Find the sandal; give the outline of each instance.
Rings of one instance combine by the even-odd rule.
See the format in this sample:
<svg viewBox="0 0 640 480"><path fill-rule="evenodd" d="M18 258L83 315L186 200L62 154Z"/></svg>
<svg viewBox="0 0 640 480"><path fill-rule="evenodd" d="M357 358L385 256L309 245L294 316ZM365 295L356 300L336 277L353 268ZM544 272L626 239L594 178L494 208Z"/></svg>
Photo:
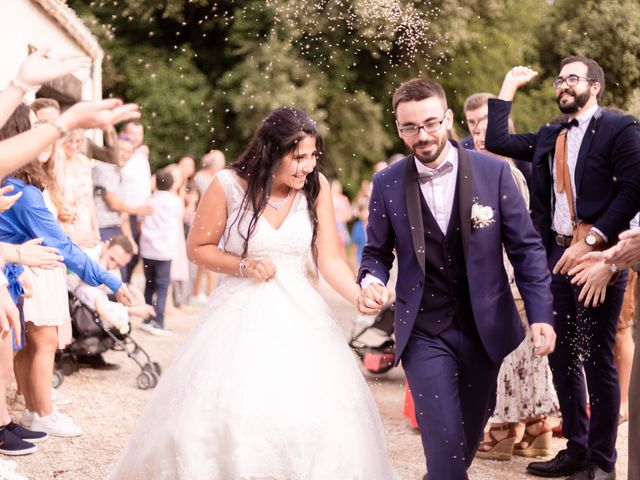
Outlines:
<svg viewBox="0 0 640 480"><path fill-rule="evenodd" d="M514 455L526 457L542 457L550 454L551 442L553 433L551 428L546 423L546 416L542 416L542 417L525 422L525 429L522 440L515 445L513 451ZM536 435L529 433L529 427L542 423L542 427L540 433Z"/></svg>
<svg viewBox="0 0 640 480"><path fill-rule="evenodd" d="M490 439L482 441L476 453L476 457L491 460L499 460L503 461L510 460L513 452L517 435L513 424L506 423L498 427L490 427L488 434ZM508 430L507 437L503 439L496 438L494 432L499 431L504 431Z"/></svg>

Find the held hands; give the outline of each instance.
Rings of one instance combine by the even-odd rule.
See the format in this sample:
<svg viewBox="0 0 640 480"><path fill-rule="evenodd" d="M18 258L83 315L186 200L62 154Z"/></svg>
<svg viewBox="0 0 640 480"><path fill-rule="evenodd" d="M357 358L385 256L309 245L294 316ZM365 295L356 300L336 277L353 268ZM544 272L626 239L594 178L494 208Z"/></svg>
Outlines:
<svg viewBox="0 0 640 480"><path fill-rule="evenodd" d="M378 314L385 304L389 301L390 295L387 288L377 283L374 283L361 290L361 292L357 295L355 300L357 309L360 314L367 315L374 315Z"/></svg>
<svg viewBox="0 0 640 480"><path fill-rule="evenodd" d="M500 99L510 101L513 99L517 90L525 85L538 75L538 72L528 67L522 66L515 66L505 76L499 96Z"/></svg>
<svg viewBox="0 0 640 480"><path fill-rule="evenodd" d="M273 278L277 271L275 266L271 260L267 259L256 259L244 258L244 268L239 269L241 275L259 281L264 282Z"/></svg>
<svg viewBox="0 0 640 480"><path fill-rule="evenodd" d="M148 205L143 205L141 206L136 208L135 211L137 216L142 217L150 215L153 213L153 207L152 207Z"/></svg>
<svg viewBox="0 0 640 480"><path fill-rule="evenodd" d="M592 251L592 247L586 244L585 240L582 240L567 248L564 253L555 266L553 270L553 274L564 274L562 275L570 274L569 271L577 265L579 259L588 253Z"/></svg>
<svg viewBox="0 0 640 480"><path fill-rule="evenodd" d="M573 277L570 283L583 286L578 298L580 302L584 302L585 307L596 307L605 301L606 291L609 282L613 274L609 266L604 261L604 252L591 252L579 259L577 264L568 273Z"/></svg>
<svg viewBox="0 0 640 480"><path fill-rule="evenodd" d="M7 186L0 188L0 214L10 209L15 203L22 195L22 192L18 192L17 194L11 195L7 195L13 190L13 186L7 184Z"/></svg>
<svg viewBox="0 0 640 480"><path fill-rule="evenodd" d="M46 56L50 49L50 46L44 46L28 56L21 66L16 78L27 86L32 87L41 85L49 81L72 72L84 69L89 69L91 65L91 60L85 56L72 56L53 58Z"/></svg>
<svg viewBox="0 0 640 480"><path fill-rule="evenodd" d="M550 324L542 323L532 323L530 326L532 332L534 343L534 352L536 356L543 356L548 355L554 351L556 342L556 334L554 329Z"/></svg>

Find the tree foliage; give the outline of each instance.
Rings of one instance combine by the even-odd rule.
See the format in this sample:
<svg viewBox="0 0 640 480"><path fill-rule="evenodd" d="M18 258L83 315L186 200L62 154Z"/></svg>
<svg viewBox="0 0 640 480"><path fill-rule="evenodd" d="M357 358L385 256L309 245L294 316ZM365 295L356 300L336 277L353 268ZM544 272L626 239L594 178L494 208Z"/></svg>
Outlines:
<svg viewBox="0 0 640 480"><path fill-rule="evenodd" d="M121 95L142 104L155 163L160 165L188 150L199 156L213 146L224 149L232 159L243 149L253 131L268 112L281 105L293 105L308 111L325 135L330 164L325 166L326 172L341 179L348 193L356 192L360 180L369 176L372 163L404 148L396 134L389 99L399 83L418 75L442 82L459 123L459 134L466 134L461 108L466 96L479 91L498 92L504 74L514 65L529 65L541 72L538 80L519 93L513 110L518 131L533 130L557 114L550 80L557 75L558 61L570 53L596 57L608 75L606 102L625 108L637 105L640 88L640 28L635 20L640 17L640 4L635 0L586 0L578 6L568 0L318 0L309 3L283 0L72 0L68 2L85 20L109 54L104 63L105 94Z"/></svg>

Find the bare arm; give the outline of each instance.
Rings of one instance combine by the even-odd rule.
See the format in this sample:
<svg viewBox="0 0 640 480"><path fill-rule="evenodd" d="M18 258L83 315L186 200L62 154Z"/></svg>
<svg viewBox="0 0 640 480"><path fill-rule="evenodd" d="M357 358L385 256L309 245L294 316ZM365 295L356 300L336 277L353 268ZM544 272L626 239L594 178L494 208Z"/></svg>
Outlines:
<svg viewBox="0 0 640 480"><path fill-rule="evenodd" d="M59 139L62 133L61 129L55 126L57 124L63 129L69 130L79 128L89 129L94 128L100 128L131 119L136 119L140 117L137 104L124 104L118 99L108 99L91 102L79 102L63 113L57 122L42 125L0 142L0 177L5 177L33 160L47 147Z"/></svg>
<svg viewBox="0 0 640 480"><path fill-rule="evenodd" d="M318 233L316 241L318 252L318 267L322 276L333 289L350 303L355 305L356 296L360 294L360 288L355 280L355 276L348 264L343 260L339 252L337 231L334 210L328 182L324 176L320 174L321 187L317 202L318 226Z"/></svg>

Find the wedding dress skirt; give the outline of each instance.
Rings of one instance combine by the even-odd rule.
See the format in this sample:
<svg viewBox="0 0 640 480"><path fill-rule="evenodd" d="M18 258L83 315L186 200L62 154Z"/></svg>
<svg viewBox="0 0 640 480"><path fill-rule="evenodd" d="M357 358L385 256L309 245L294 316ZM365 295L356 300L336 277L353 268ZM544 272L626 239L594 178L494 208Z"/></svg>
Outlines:
<svg viewBox="0 0 640 480"><path fill-rule="evenodd" d="M383 428L374 400L350 350L328 307L307 279L305 255L309 251L310 231L304 196L299 193L285 222L278 230L262 218L250 243L250 257L271 257L277 268L276 278L263 283L240 277L224 276L192 333L153 393L131 438L120 456L110 477L114 479L327 480L385 480L398 478L388 459ZM238 185L223 178L230 213L236 205ZM240 241L228 230L224 245L227 250L240 248Z"/></svg>

